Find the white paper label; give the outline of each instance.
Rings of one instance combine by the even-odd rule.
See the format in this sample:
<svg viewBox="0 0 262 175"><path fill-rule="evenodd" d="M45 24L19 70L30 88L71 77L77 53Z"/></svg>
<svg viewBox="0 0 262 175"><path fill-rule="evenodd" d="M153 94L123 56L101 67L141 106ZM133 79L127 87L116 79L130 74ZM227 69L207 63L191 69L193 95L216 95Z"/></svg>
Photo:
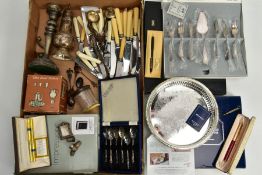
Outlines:
<svg viewBox="0 0 262 175"><path fill-rule="evenodd" d="M95 133L94 122L94 117L73 117L72 120L72 124L71 128L74 135L80 135L93 134Z"/></svg>
<svg viewBox="0 0 262 175"><path fill-rule="evenodd" d="M48 155L47 148L47 142L46 138L41 138L43 139L35 139L36 147L36 157L41 157L46 156Z"/></svg>
<svg viewBox="0 0 262 175"><path fill-rule="evenodd" d="M187 12L189 6L187 4L173 0L170 4L170 5L167 12L169 14L175 16L179 18L184 19L185 16Z"/></svg>
<svg viewBox="0 0 262 175"><path fill-rule="evenodd" d="M180 151L182 152L176 151L164 145L160 142L152 135L147 139L147 175L166 175L170 174L183 175L195 175L194 150Z"/></svg>

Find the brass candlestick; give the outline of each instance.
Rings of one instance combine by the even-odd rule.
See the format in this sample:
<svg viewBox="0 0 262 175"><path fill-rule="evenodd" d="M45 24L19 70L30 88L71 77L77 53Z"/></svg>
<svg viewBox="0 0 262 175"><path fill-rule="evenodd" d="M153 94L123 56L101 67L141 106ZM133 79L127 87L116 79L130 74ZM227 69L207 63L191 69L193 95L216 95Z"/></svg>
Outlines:
<svg viewBox="0 0 262 175"><path fill-rule="evenodd" d="M48 58L49 51L52 40L52 38L55 32L56 32L57 20L61 13L61 9L59 5L51 3L49 3L47 7L47 11L49 18L47 25L45 29L45 50L44 54L39 54L36 59L33 60L29 65L29 69L33 72L39 73L42 74L49 74L51 75L60 73L58 68L54 62Z"/></svg>
<svg viewBox="0 0 262 175"><path fill-rule="evenodd" d="M72 28L72 12L69 8L64 11L61 22L60 30L59 32L55 34L53 41L54 46L57 48L55 52L52 56L52 58L58 59L61 60L71 60L72 58L69 52L73 47L74 38L71 32Z"/></svg>

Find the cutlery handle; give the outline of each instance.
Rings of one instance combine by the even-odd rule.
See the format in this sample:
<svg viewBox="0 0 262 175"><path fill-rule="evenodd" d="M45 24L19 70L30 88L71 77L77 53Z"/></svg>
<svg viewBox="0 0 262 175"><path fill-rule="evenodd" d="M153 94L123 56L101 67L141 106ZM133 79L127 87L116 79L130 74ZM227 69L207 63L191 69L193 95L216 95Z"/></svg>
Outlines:
<svg viewBox="0 0 262 175"><path fill-rule="evenodd" d="M79 16L77 16L77 19L82 28L84 27L84 24L82 18Z"/></svg>
<svg viewBox="0 0 262 175"><path fill-rule="evenodd" d="M80 39L81 42L83 42L85 38L85 31L83 27L81 34Z"/></svg>
<svg viewBox="0 0 262 175"><path fill-rule="evenodd" d="M139 8L137 7L135 7L133 11L134 11L134 18L133 22L134 30L134 35L137 35L138 31L138 26L139 12Z"/></svg>
<svg viewBox="0 0 262 175"><path fill-rule="evenodd" d="M218 41L218 37L216 37L215 46L215 56L218 60L219 56L219 50Z"/></svg>
<svg viewBox="0 0 262 175"><path fill-rule="evenodd" d="M74 16L73 21L74 27L77 39L78 41L80 38L80 34L78 24L76 16L75 18Z"/></svg>
<svg viewBox="0 0 262 175"><path fill-rule="evenodd" d="M117 148L115 154L116 164L118 164L118 153Z"/></svg>
<svg viewBox="0 0 262 175"><path fill-rule="evenodd" d="M126 157L127 161L127 169L130 169L130 162L129 158L130 160L129 155L129 151L127 149L127 159Z"/></svg>
<svg viewBox="0 0 262 175"><path fill-rule="evenodd" d="M112 149L110 147L110 154L109 163L112 164L113 163L112 154Z"/></svg>
<svg viewBox="0 0 262 175"><path fill-rule="evenodd" d="M132 148L132 164L134 164L135 163L134 150Z"/></svg>
<svg viewBox="0 0 262 175"><path fill-rule="evenodd" d="M90 56L83 53L79 51L76 52L76 53L80 58L89 60L89 61L99 64L101 63L101 60L99 60Z"/></svg>
<svg viewBox="0 0 262 175"><path fill-rule="evenodd" d="M233 44L232 49L233 50L232 53L234 59L238 59L239 58L238 51L238 41L236 38Z"/></svg>
<svg viewBox="0 0 262 175"><path fill-rule="evenodd" d="M184 55L183 42L183 38L181 38L180 41L179 45L179 49L178 53L179 57L183 62L184 60Z"/></svg>
<svg viewBox="0 0 262 175"><path fill-rule="evenodd" d="M105 153L104 158L104 162L107 163L107 149L105 149L104 155Z"/></svg>
<svg viewBox="0 0 262 175"><path fill-rule="evenodd" d="M122 61L123 55L124 57L124 52L126 44L126 39L124 36L121 41L120 52L119 53L119 57Z"/></svg>
<svg viewBox="0 0 262 175"><path fill-rule="evenodd" d="M130 35L130 39L131 41L131 37L134 36L134 29L133 31L134 27L134 20L132 16L131 20L132 18L131 23Z"/></svg>
<svg viewBox="0 0 262 175"><path fill-rule="evenodd" d="M115 13L116 19L118 30L119 36L122 37L123 35L123 27L121 19L121 16L119 8L116 8L114 9Z"/></svg>
<svg viewBox="0 0 262 175"><path fill-rule="evenodd" d="M140 42L140 31L141 33L140 29L141 23L141 19L138 19L137 32L138 38Z"/></svg>
<svg viewBox="0 0 262 175"><path fill-rule="evenodd" d="M99 14L98 12L99 16L98 27L98 32L101 33L103 32L104 25L105 23L103 15L103 12L101 8L99 10Z"/></svg>
<svg viewBox="0 0 262 175"><path fill-rule="evenodd" d="M110 43L111 42L112 34L112 25L111 21L108 21L107 26L108 27L107 32L107 42Z"/></svg>
<svg viewBox="0 0 262 175"><path fill-rule="evenodd" d="M121 162L123 165L124 161L124 153L122 148L121 150Z"/></svg>
<svg viewBox="0 0 262 175"><path fill-rule="evenodd" d="M79 16L77 16L77 20L80 25L81 25L82 29L81 36L80 37L80 41L84 41L85 35L86 34L83 22L82 18Z"/></svg>
<svg viewBox="0 0 262 175"><path fill-rule="evenodd" d="M228 42L228 38L226 38L226 42L227 54L227 60L231 60L232 58L231 50Z"/></svg>
<svg viewBox="0 0 262 175"><path fill-rule="evenodd" d="M113 18L111 19L113 31L116 45L119 46L119 41L120 43L119 38L117 25L116 18Z"/></svg>
<svg viewBox="0 0 262 175"><path fill-rule="evenodd" d="M127 34L127 8L125 8L123 12L123 34L125 38Z"/></svg>
<svg viewBox="0 0 262 175"><path fill-rule="evenodd" d="M192 60L193 60L194 54L194 49L193 40L194 39L190 38L189 45L189 59Z"/></svg>
<svg viewBox="0 0 262 175"><path fill-rule="evenodd" d="M132 20L133 10L128 10L127 15L127 38L130 38L131 36L132 24Z"/></svg>
<svg viewBox="0 0 262 175"><path fill-rule="evenodd" d="M91 70L94 70L94 68L89 61L80 57L79 57L84 64Z"/></svg>

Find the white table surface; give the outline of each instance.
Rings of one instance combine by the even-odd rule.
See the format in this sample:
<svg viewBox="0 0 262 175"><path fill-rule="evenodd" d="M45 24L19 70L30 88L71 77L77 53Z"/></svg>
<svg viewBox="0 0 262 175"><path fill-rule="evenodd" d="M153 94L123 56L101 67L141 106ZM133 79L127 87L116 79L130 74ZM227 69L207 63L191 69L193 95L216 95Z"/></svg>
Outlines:
<svg viewBox="0 0 262 175"><path fill-rule="evenodd" d="M11 121L11 117L19 114L23 67L25 51L28 11L28 0L1 0L0 3L0 80L0 135L1 142L0 147L0 175L9 175L14 173L14 159ZM244 0L243 3L244 25L247 57L248 73L249 74L247 78L236 78L227 80L227 90L229 95L236 95L242 97L243 113L248 116L257 116L257 121L254 130L248 143L246 149L247 168L242 170L236 170L235 175L259 175L262 168L262 123L260 114L262 110L262 53L262 0ZM217 175L224 174L214 169L212 170L196 170L196 175Z"/></svg>

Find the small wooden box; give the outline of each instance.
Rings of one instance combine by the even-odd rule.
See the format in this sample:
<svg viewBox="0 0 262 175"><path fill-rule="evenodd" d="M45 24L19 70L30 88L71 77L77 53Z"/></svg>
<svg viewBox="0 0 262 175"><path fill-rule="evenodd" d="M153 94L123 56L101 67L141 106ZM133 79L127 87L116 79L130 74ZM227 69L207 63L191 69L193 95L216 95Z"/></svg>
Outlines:
<svg viewBox="0 0 262 175"><path fill-rule="evenodd" d="M67 102L66 104L67 95L66 90L67 92L67 81L61 76L36 75L28 75L27 78L27 84L25 101L24 106L24 112L35 113L41 114L42 113L48 113L52 114L59 113L66 113L67 111Z"/></svg>

